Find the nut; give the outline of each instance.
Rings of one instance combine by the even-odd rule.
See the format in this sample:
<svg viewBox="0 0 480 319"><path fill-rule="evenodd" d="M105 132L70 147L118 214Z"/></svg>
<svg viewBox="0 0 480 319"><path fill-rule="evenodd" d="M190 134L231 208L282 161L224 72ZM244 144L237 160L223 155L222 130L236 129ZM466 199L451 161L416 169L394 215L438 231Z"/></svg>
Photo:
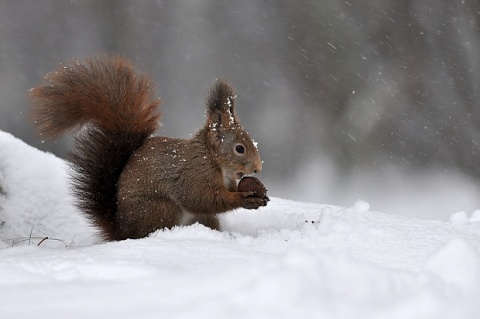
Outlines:
<svg viewBox="0 0 480 319"><path fill-rule="evenodd" d="M252 196L262 198L267 198L266 194L267 190L261 181L254 177L248 176L242 178L238 184L238 191L240 192L244 192L253 191L255 194Z"/></svg>

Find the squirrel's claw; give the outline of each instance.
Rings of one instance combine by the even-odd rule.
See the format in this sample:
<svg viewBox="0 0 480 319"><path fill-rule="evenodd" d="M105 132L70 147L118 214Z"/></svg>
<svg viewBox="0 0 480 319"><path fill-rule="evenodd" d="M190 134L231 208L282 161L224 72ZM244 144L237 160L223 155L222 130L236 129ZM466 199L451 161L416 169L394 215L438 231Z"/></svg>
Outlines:
<svg viewBox="0 0 480 319"><path fill-rule="evenodd" d="M246 209L258 209L259 207L266 206L269 199L268 197L258 197L257 193L254 191L248 191L246 192L241 192L241 196L243 197L243 202L242 207Z"/></svg>

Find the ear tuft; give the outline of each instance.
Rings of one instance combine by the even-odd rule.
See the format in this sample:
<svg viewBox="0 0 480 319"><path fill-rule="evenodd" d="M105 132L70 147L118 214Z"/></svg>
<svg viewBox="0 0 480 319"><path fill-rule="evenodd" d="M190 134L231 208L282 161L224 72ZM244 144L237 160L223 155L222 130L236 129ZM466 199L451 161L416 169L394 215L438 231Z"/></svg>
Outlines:
<svg viewBox="0 0 480 319"><path fill-rule="evenodd" d="M222 128L232 127L238 125L238 122L235 111L235 101L236 95L230 84L225 79L217 79L207 98L206 106L207 116L207 125L214 130Z"/></svg>

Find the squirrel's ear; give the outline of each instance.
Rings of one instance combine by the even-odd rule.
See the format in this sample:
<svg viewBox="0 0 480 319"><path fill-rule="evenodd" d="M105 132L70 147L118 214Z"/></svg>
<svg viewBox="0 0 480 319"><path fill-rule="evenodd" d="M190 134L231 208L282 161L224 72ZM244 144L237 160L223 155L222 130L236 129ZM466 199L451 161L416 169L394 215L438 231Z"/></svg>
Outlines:
<svg viewBox="0 0 480 319"><path fill-rule="evenodd" d="M239 125L235 110L235 101L236 95L233 89L227 81L222 79L216 81L209 94L206 101L207 125L212 130L220 130L227 128L231 128Z"/></svg>

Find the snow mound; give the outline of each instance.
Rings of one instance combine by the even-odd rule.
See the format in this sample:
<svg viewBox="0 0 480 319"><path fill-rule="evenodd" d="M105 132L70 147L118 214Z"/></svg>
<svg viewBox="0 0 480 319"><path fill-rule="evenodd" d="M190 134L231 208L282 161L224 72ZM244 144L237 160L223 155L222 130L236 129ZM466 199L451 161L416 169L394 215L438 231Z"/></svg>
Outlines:
<svg viewBox="0 0 480 319"><path fill-rule="evenodd" d="M348 208L290 201L273 197L268 206L256 211L239 210L221 216L222 232L214 231L198 224L155 232L145 239L101 243L80 213L72 205L73 199L69 193L65 163L60 159L31 148L8 134L0 132L0 186L0 306L1 318L75 318L96 317L135 318L469 318L479 318L480 306L476 300L480 289L479 275L480 221L478 210L470 216L463 212L453 214L449 221L426 220L372 211L368 203L359 200Z"/></svg>
<svg viewBox="0 0 480 319"><path fill-rule="evenodd" d="M479 270L479 263L477 253L467 242L459 238L455 238L443 247L425 263L424 269L436 275L446 283L456 285L467 290L474 288L479 282L478 274Z"/></svg>
<svg viewBox="0 0 480 319"><path fill-rule="evenodd" d="M80 215L73 204L73 199L69 192L69 183L66 177L67 166L65 162L51 154L39 151L29 146L7 133L0 131L0 191L0 247L15 245L24 241L28 243L37 243L46 237L53 238L45 241L45 244L69 244L73 241L90 242L94 230L89 227L84 217ZM57 239L61 239L65 243L60 243Z"/></svg>

